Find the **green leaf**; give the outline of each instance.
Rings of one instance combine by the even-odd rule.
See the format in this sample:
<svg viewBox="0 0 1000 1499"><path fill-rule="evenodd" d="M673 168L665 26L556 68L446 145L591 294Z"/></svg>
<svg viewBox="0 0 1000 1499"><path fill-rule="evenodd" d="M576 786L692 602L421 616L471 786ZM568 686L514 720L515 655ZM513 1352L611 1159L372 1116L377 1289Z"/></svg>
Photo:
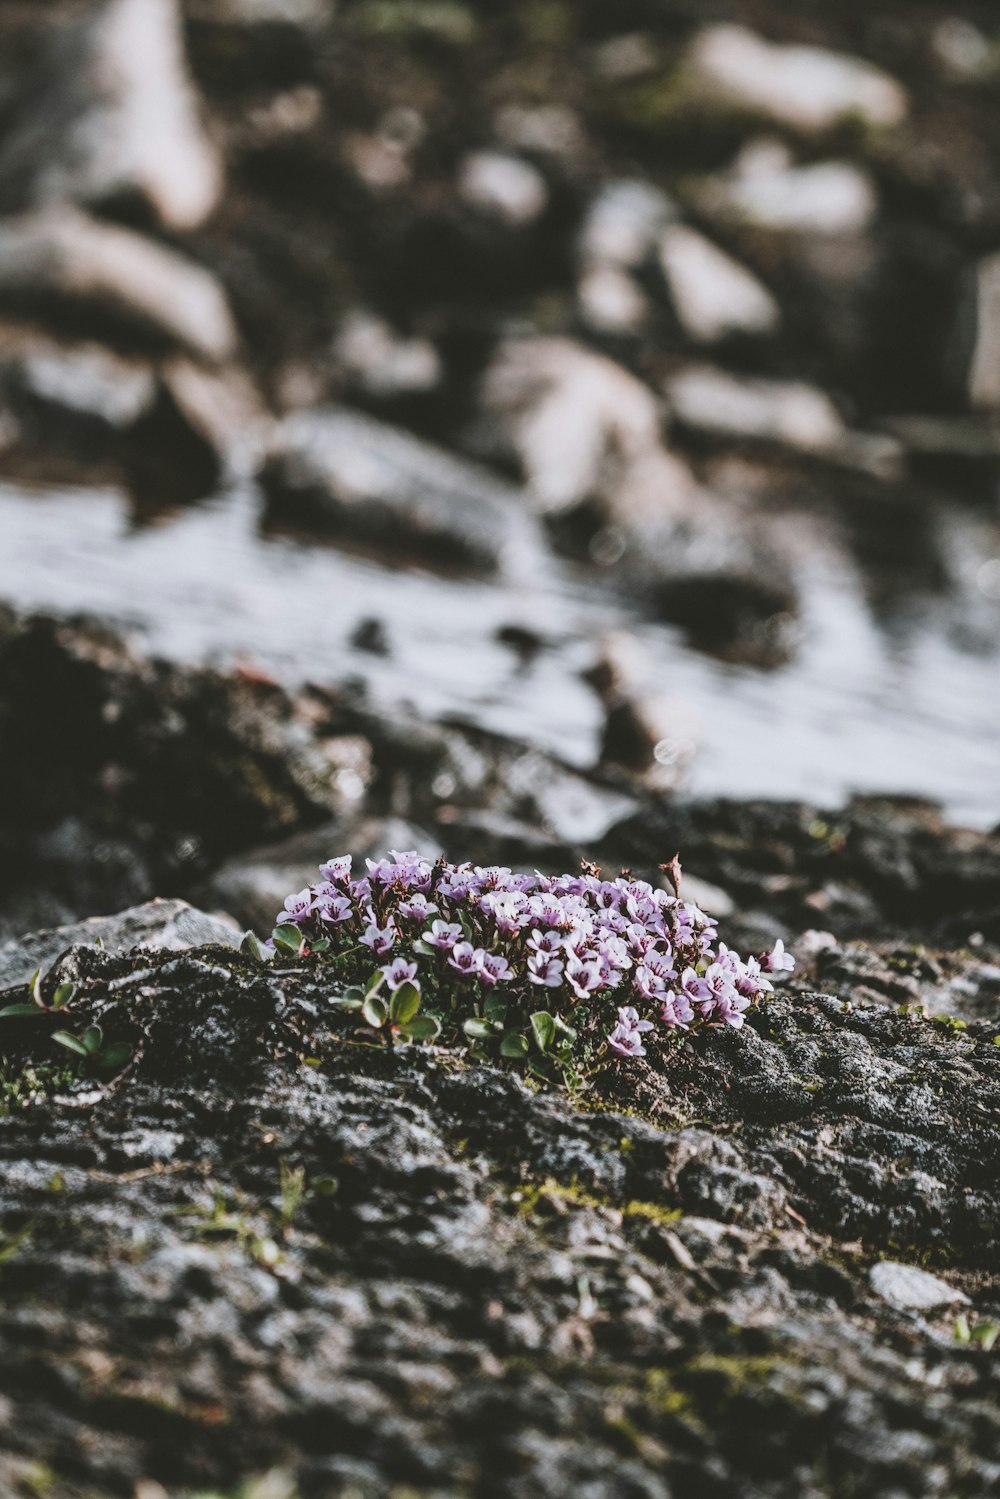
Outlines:
<svg viewBox="0 0 1000 1499"><path fill-rule="evenodd" d="M376 1029L383 1027L388 1019L388 1011L384 1001L375 994L368 994L362 1005L362 1013L366 1023Z"/></svg>
<svg viewBox="0 0 1000 1499"><path fill-rule="evenodd" d="M491 995L485 1001L483 1006L484 1014L488 1019L502 1024L506 1017L507 1006L506 1002L501 996Z"/></svg>
<svg viewBox="0 0 1000 1499"><path fill-rule="evenodd" d="M411 943L412 950L416 953L426 956L434 956L438 950L421 939L417 939Z"/></svg>
<svg viewBox="0 0 1000 1499"><path fill-rule="evenodd" d="M463 1032L472 1040L486 1040L491 1038L494 1033L490 1023L477 1018L470 1018L463 1022Z"/></svg>
<svg viewBox="0 0 1000 1499"><path fill-rule="evenodd" d="M349 1011L356 1011L362 1009L364 1004L364 998L360 995L355 995L347 994L343 996L334 997L331 1001L334 1007Z"/></svg>
<svg viewBox="0 0 1000 1499"><path fill-rule="evenodd" d="M299 955L303 944L302 934L297 927L289 923L285 923L276 927L273 932L272 936L276 946L279 950Z"/></svg>
<svg viewBox="0 0 1000 1499"><path fill-rule="evenodd" d="M60 1009L66 1006L72 999L76 991L76 984L73 982L68 982L61 985L56 989L52 1002L52 1009Z"/></svg>
<svg viewBox="0 0 1000 1499"><path fill-rule="evenodd" d="M550 1012L534 1012L530 1017L530 1021L534 1038L539 1049L544 1052L550 1049L556 1033L556 1019Z"/></svg>
<svg viewBox="0 0 1000 1499"><path fill-rule="evenodd" d="M53 1034L52 1039L65 1047L86 1058L90 1055L87 1049L78 1038L65 1031L58 1031Z"/></svg>
<svg viewBox="0 0 1000 1499"><path fill-rule="evenodd" d="M411 982L407 981L400 985L392 996L389 1007L389 1016L394 1024L404 1026L415 1017L420 1009L420 993L417 987Z"/></svg>
<svg viewBox="0 0 1000 1499"><path fill-rule="evenodd" d="M110 1070L116 1070L122 1067L132 1058L133 1048L127 1042L118 1042L110 1045L101 1053L98 1059L101 1067Z"/></svg>
<svg viewBox="0 0 1000 1499"><path fill-rule="evenodd" d="M552 1017L556 1033L562 1038L571 1043L577 1039L578 1033L576 1029L571 1026L559 1016Z"/></svg>
<svg viewBox="0 0 1000 1499"><path fill-rule="evenodd" d="M440 1023L432 1016L425 1014L419 1014L404 1026L400 1027L402 1035L411 1040L424 1040L435 1039L441 1032Z"/></svg>
<svg viewBox="0 0 1000 1499"><path fill-rule="evenodd" d="M99 1051L101 1047L103 1039L103 1034L99 1026L94 1025L87 1028L80 1039L87 1053L93 1054Z"/></svg>
<svg viewBox="0 0 1000 1499"><path fill-rule="evenodd" d="M28 982L29 990L36 1005L41 1008L46 1008L44 999L41 989L41 969L37 967Z"/></svg>
<svg viewBox="0 0 1000 1499"><path fill-rule="evenodd" d="M511 1059L522 1060L529 1055L530 1044L523 1034L513 1033L504 1037L501 1043L500 1050L501 1055Z"/></svg>
<svg viewBox="0 0 1000 1499"><path fill-rule="evenodd" d="M265 947L255 933L248 931L245 935L240 945L240 951L246 955L258 961L270 961L274 954Z"/></svg>
<svg viewBox="0 0 1000 1499"><path fill-rule="evenodd" d="M376 993L385 982L385 976L380 970L376 970L371 976L364 990L366 996Z"/></svg>
<svg viewBox="0 0 1000 1499"><path fill-rule="evenodd" d="M324 938L310 944L310 950L314 953L322 953L328 951L330 947L330 943L328 939Z"/></svg>
<svg viewBox="0 0 1000 1499"><path fill-rule="evenodd" d="M19 1003L6 1006L0 1010L0 1018L9 1017L37 1017L44 1013L36 1004Z"/></svg>

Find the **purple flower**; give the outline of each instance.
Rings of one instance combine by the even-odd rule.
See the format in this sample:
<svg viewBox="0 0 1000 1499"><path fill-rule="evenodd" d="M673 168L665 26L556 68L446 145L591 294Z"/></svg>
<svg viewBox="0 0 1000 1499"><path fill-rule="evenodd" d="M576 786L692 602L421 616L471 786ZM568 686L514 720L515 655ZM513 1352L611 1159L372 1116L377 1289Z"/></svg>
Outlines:
<svg viewBox="0 0 1000 1499"><path fill-rule="evenodd" d="M341 885L347 883L350 878L352 863L352 855L346 855L326 862L320 865L320 872L324 879L335 885Z"/></svg>
<svg viewBox="0 0 1000 1499"><path fill-rule="evenodd" d="M662 1023L669 1028L686 1028L694 1018L694 1011L685 993L681 992L668 992L662 996L662 1005L660 1014Z"/></svg>
<svg viewBox="0 0 1000 1499"><path fill-rule="evenodd" d="M693 1003L698 1003L712 999L712 989L705 979L699 976L693 967L688 967L684 972L681 978L681 990L689 1001Z"/></svg>
<svg viewBox="0 0 1000 1499"><path fill-rule="evenodd" d="M553 956L562 952L564 946L563 935L556 931L542 931L535 927L528 939L526 945L531 953L549 956Z"/></svg>
<svg viewBox="0 0 1000 1499"><path fill-rule="evenodd" d="M490 952L486 952L483 956L481 968L479 975L481 981L489 986L493 986L500 982L506 982L514 977L513 971L506 957L500 954Z"/></svg>
<svg viewBox="0 0 1000 1499"><path fill-rule="evenodd" d="M394 993L404 983L412 983L419 991L420 985L416 978L418 967L416 962L399 955L388 964L382 967L380 971L384 974L388 988Z"/></svg>
<svg viewBox="0 0 1000 1499"><path fill-rule="evenodd" d="M486 954L482 948L474 948L470 942L463 941L455 944L448 956L448 964L457 971L466 976L474 976L480 974Z"/></svg>
<svg viewBox="0 0 1000 1499"><path fill-rule="evenodd" d="M391 922L386 927L380 928L374 923L369 924L360 939L361 943L371 948L373 953L380 956L390 952L394 944L396 932Z"/></svg>
<svg viewBox="0 0 1000 1499"><path fill-rule="evenodd" d="M563 964L558 958L550 956L543 952L530 953L527 960L528 978L531 983L547 987L559 987L562 981L563 973Z"/></svg>
<svg viewBox="0 0 1000 1499"><path fill-rule="evenodd" d="M591 959L583 960L570 956L565 965L565 980L571 991L580 999L584 999L602 986L602 966L599 959Z"/></svg>
<svg viewBox="0 0 1000 1499"><path fill-rule="evenodd" d="M311 889L307 888L291 896L286 899L284 908L279 917L279 924L284 922L299 925L308 920L314 909L314 897Z"/></svg>
<svg viewBox="0 0 1000 1499"><path fill-rule="evenodd" d="M428 901L425 895L421 893L416 893L398 905L396 913L401 919L419 922L430 921L438 912L439 908Z"/></svg>
<svg viewBox="0 0 1000 1499"><path fill-rule="evenodd" d="M794 967L794 957L785 951L783 941L778 938L771 952L765 955L762 964L764 971L771 973L785 971L792 971Z"/></svg>
<svg viewBox="0 0 1000 1499"><path fill-rule="evenodd" d="M629 1006L618 1008L618 1023L607 1038L608 1045L619 1054L626 1056L641 1056L647 1054L640 1038L643 1033L652 1029L652 1022L640 1018L634 1007Z"/></svg>
<svg viewBox="0 0 1000 1499"><path fill-rule="evenodd" d="M657 1000L666 993L666 982L650 968L642 963L636 967L633 977L633 987L636 994L648 1001Z"/></svg>
<svg viewBox="0 0 1000 1499"><path fill-rule="evenodd" d="M423 931L422 940L429 945L442 950L451 950L463 937L463 929L459 924L446 922L439 919L432 922L430 929Z"/></svg>
<svg viewBox="0 0 1000 1499"><path fill-rule="evenodd" d="M349 898L343 895L334 895L317 898L316 913L321 921L328 924L339 924L353 917L355 913L353 905Z"/></svg>

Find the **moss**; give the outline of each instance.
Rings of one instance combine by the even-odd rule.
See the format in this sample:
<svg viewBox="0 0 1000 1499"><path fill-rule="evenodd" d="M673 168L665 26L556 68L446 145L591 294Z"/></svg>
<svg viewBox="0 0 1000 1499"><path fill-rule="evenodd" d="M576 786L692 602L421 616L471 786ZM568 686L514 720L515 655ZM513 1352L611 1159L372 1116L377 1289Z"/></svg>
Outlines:
<svg viewBox="0 0 1000 1499"><path fill-rule="evenodd" d="M520 1187L511 1194L511 1200L517 1203L520 1216L528 1218L544 1203L555 1205L557 1212L564 1204L620 1213L623 1219L638 1219L666 1226L677 1222L683 1215L682 1210L647 1201L633 1199L621 1204L583 1188L577 1184L563 1185L549 1178L543 1183Z"/></svg>
<svg viewBox="0 0 1000 1499"><path fill-rule="evenodd" d="M18 1066L10 1065L0 1069L0 1117L9 1116L44 1102L71 1086L77 1075L73 1065L61 1062L52 1064L40 1063L27 1063Z"/></svg>

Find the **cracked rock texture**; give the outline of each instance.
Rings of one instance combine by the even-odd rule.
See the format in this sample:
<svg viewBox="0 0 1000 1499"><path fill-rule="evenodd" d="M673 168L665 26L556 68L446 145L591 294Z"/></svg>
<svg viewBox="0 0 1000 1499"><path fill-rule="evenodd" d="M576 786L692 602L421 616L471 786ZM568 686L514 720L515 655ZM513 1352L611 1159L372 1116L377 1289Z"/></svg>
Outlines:
<svg viewBox="0 0 1000 1499"><path fill-rule="evenodd" d="M1000 1482L997 1356L986 1333L1000 1318L1000 1007L963 1027L900 1013L878 1000L792 991L774 997L741 1032L702 1033L680 1050L612 1066L579 1103L441 1050L388 1052L344 1033L321 969L298 963L266 967L224 946L121 954L87 945L64 953L46 983L75 978L74 1016L136 1046L130 1067L111 1083L59 1074L47 1020L8 1021L1 1154L0 1491L20 1496L233 1494L254 1475L299 1495L779 1496L992 1495Z"/></svg>

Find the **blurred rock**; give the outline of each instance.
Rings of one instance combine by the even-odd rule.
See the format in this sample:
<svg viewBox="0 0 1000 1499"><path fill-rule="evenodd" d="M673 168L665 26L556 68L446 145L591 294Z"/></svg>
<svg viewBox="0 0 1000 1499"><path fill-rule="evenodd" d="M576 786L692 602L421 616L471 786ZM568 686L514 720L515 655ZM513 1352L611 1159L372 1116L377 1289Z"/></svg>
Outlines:
<svg viewBox="0 0 1000 1499"><path fill-rule="evenodd" d="M595 48L592 54L593 64L599 75L613 82L619 82L644 76L657 68L660 58L659 50L652 36L643 32L631 32L612 37Z"/></svg>
<svg viewBox="0 0 1000 1499"><path fill-rule="evenodd" d="M612 265L597 265L583 272L578 280L577 293L580 316L583 322L596 333L614 335L638 333L648 320L650 309L649 300L635 280L626 272Z"/></svg>
<svg viewBox="0 0 1000 1499"><path fill-rule="evenodd" d="M736 376L714 367L697 365L684 367L667 382L667 395L676 420L690 429L727 437L767 441L807 452L828 452L840 442L846 430L830 399L820 390L802 382L768 380Z"/></svg>
<svg viewBox="0 0 1000 1499"><path fill-rule="evenodd" d="M820 133L845 120L858 119L871 128L886 128L900 124L909 110L906 92L895 79L861 59L810 46L772 44L742 25L712 25L698 34L684 63L689 84L714 107L738 108L807 134Z"/></svg>
<svg viewBox="0 0 1000 1499"><path fill-rule="evenodd" d="M30 81L24 102L0 152L0 201L8 210L70 202L99 206L139 198L165 227L180 231L201 223L217 203L221 187L220 162L200 123L196 99L184 66L177 0L110 0L57 29L39 76Z"/></svg>
<svg viewBox="0 0 1000 1499"><path fill-rule="evenodd" d="M431 835L398 818L377 818L369 816L341 818L301 832L280 842L248 851L220 866L206 886L202 896L205 903L223 909L263 936L269 934L288 894L318 880L318 865L331 858L350 853L360 873L364 873L364 859L384 857L387 849L415 850L433 861L441 852L440 846Z"/></svg>
<svg viewBox="0 0 1000 1499"><path fill-rule="evenodd" d="M511 103L500 108L494 118L495 135L501 143L513 149L535 153L571 164L580 157L586 146L586 136L579 116L567 106L559 104L523 104Z"/></svg>
<svg viewBox="0 0 1000 1499"><path fill-rule="evenodd" d="M370 313L359 311L349 315L341 327L333 347L335 361L350 383L374 398L384 399L430 391L438 385L442 376L442 364L436 348L428 339L402 337L384 320Z"/></svg>
<svg viewBox="0 0 1000 1499"><path fill-rule="evenodd" d="M260 401L248 378L236 368L210 372L180 357L165 362L158 379L155 399L130 430L126 463L130 486L141 507L157 509L201 499L214 493L227 477L250 474L263 446L266 422Z"/></svg>
<svg viewBox="0 0 1000 1499"><path fill-rule="evenodd" d="M659 241L659 257L677 318L686 334L696 343L714 343L734 334L761 335L775 333L780 322L780 310L774 298L753 274L696 231L678 223L664 229Z"/></svg>
<svg viewBox="0 0 1000 1499"><path fill-rule="evenodd" d="M981 259L975 269L975 339L968 376L968 390L970 402L976 407L1000 409L1000 252Z"/></svg>
<svg viewBox="0 0 1000 1499"><path fill-rule="evenodd" d="M50 314L88 313L106 320L110 332L125 331L184 347L194 354L212 360L223 359L235 349L237 334L224 292L212 273L186 258L127 229L93 220L67 207L0 222L0 300L19 309L38 307Z"/></svg>
<svg viewBox="0 0 1000 1499"><path fill-rule="evenodd" d="M578 252L584 264L635 269L650 257L664 228L676 218L676 208L664 192L641 180L624 179L604 185L591 202L583 222L578 241Z"/></svg>
<svg viewBox="0 0 1000 1499"><path fill-rule="evenodd" d="M272 515L290 518L297 523L316 523L340 536L445 565L460 565L483 571L531 569L541 557L541 540L520 492L479 467L399 430L356 412L332 406L294 414L278 427L262 476Z"/></svg>
<svg viewBox="0 0 1000 1499"><path fill-rule="evenodd" d="M969 1298L965 1293L915 1266L883 1259L873 1265L869 1272L869 1281L876 1294L896 1308L917 1311L930 1311L950 1305L969 1304Z"/></svg>
<svg viewBox="0 0 1000 1499"><path fill-rule="evenodd" d="M118 354L95 342L61 343L28 326L7 325L0 327L0 385L24 424L26 440L44 444L71 445L85 452L99 451L128 431L153 404L156 386L154 370L148 361Z"/></svg>
<svg viewBox="0 0 1000 1499"><path fill-rule="evenodd" d="M285 25L309 29L320 26L330 20L337 0L192 0L185 9L199 20L210 20L230 25L247 27Z"/></svg>
<svg viewBox="0 0 1000 1499"><path fill-rule="evenodd" d="M938 22L934 27L931 39L934 53L947 76L959 82L976 82L991 76L1000 64L997 47L971 20L958 16L950 16Z"/></svg>
<svg viewBox="0 0 1000 1499"><path fill-rule="evenodd" d="M820 235L858 234L870 225L877 211L877 197L870 177L854 164L843 161L829 161L795 167L786 146L771 139L752 142L741 151L731 171L706 183L699 198L706 212L764 229Z"/></svg>
<svg viewBox="0 0 1000 1499"><path fill-rule="evenodd" d="M182 900L155 899L112 916L96 917L50 930L33 932L5 942L0 948L0 990L24 984L38 967L46 971L59 956L73 946L100 943L108 953L124 953L136 948L181 950L209 943L232 947L238 946L243 934L228 922L201 911Z"/></svg>
<svg viewBox="0 0 1000 1499"><path fill-rule="evenodd" d="M535 221L545 209L548 197L546 182L541 173L529 163L514 156L494 151L476 151L465 157L460 168L458 185L460 196L470 206L511 227L522 227Z"/></svg>
<svg viewBox="0 0 1000 1499"><path fill-rule="evenodd" d="M497 425L503 446L518 459L538 510L549 513L566 510L589 498L602 497L607 502L639 461L660 451L660 407L650 390L616 363L566 338L510 339L502 345L483 381L483 406L488 415Z"/></svg>

